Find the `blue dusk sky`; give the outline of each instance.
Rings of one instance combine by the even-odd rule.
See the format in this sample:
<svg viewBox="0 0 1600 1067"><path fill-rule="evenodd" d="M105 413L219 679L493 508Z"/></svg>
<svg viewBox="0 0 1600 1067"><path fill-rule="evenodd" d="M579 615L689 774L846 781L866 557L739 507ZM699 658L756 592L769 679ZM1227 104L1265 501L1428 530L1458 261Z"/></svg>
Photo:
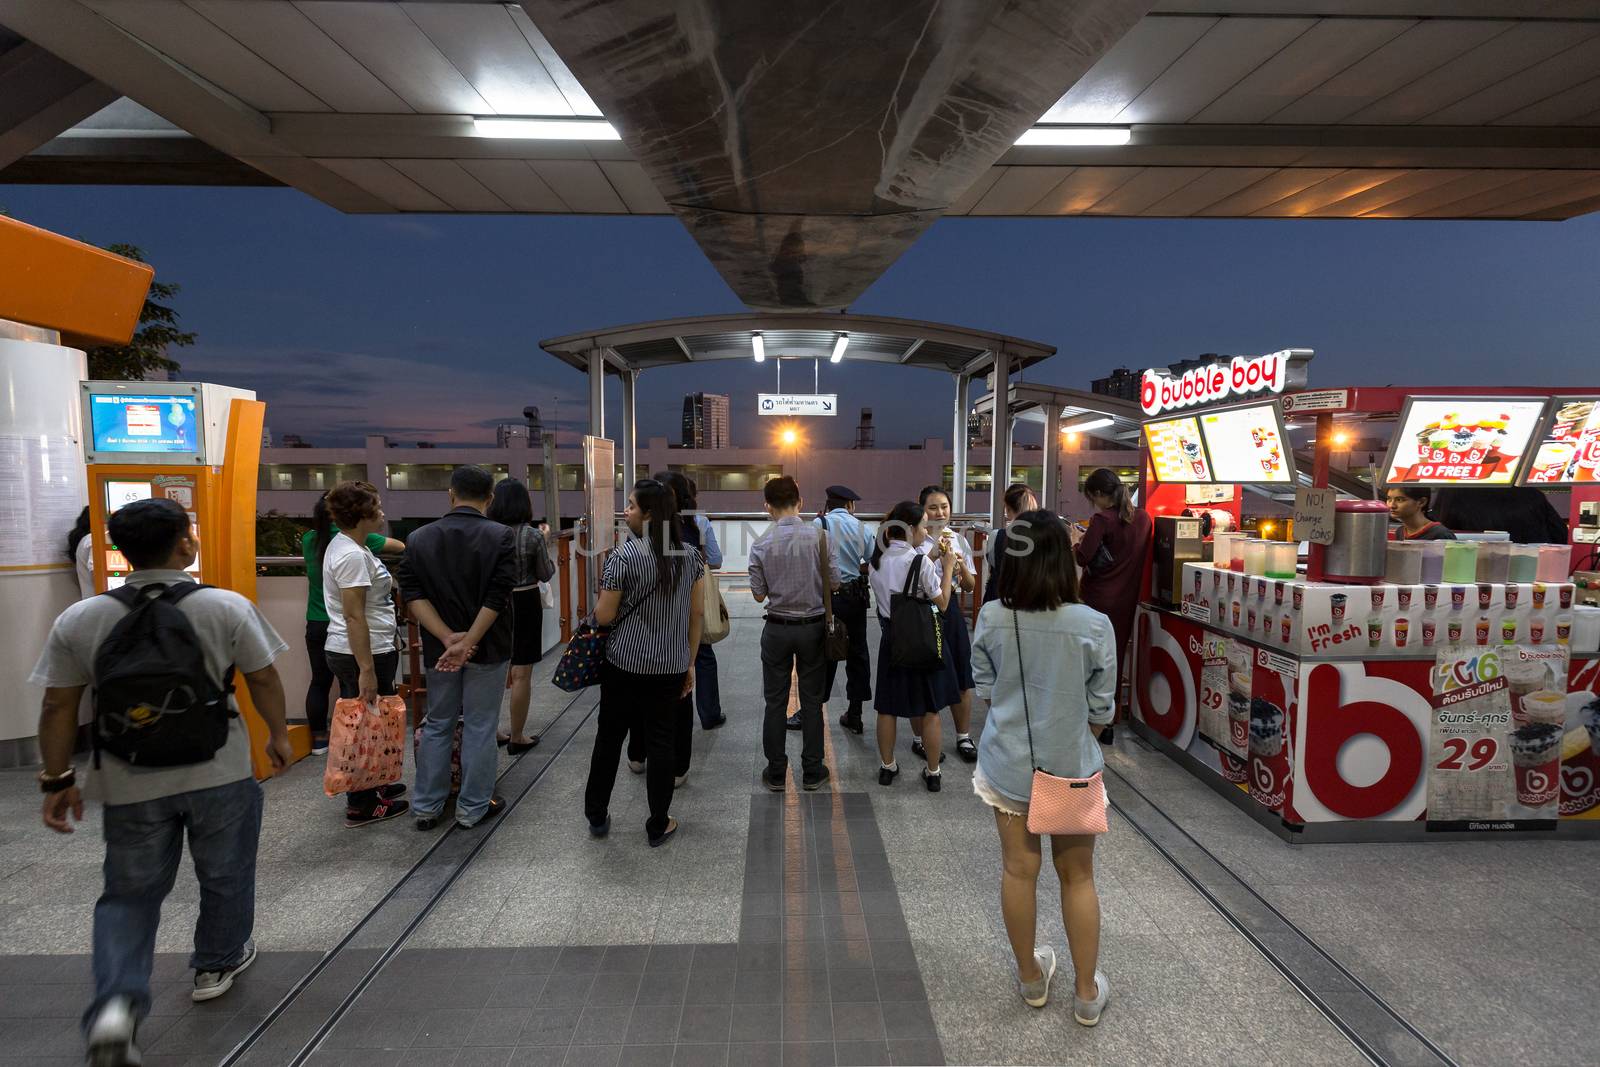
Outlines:
<svg viewBox="0 0 1600 1067"><path fill-rule="evenodd" d="M291 189L0 187L0 209L15 218L96 244L140 245L162 280L183 286L175 304L199 343L179 353L184 377L252 388L269 404L267 421L276 436L295 432L319 445L357 444L369 432L404 442L492 443L494 426L533 404L559 419L564 445L582 431L585 378L541 352L538 340L581 330L668 317L734 312L742 307L675 218L423 215L345 216ZM1312 384L1600 385L1600 215L1558 223L1107 219L952 219L938 222L850 310L992 329L1056 345L1059 355L1029 372L1030 379L1079 388L1121 364L1141 369L1206 352L1257 353L1287 347L1313 347ZM950 434L950 379L941 373L849 364L821 370L821 390L839 393L841 417L808 426L814 443L849 444L859 407L872 407L881 448ZM734 444L766 444L754 394L774 389L774 366L749 362L652 371L641 377L640 436L678 438L683 393L699 389L731 393ZM809 389L811 370L790 362L791 388Z"/></svg>

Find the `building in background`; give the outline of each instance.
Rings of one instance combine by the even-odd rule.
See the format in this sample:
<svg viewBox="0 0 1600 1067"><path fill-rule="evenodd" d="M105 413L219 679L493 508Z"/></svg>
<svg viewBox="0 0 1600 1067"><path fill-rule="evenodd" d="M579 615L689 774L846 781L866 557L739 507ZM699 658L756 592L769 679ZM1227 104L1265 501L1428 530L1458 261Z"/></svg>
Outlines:
<svg viewBox="0 0 1600 1067"><path fill-rule="evenodd" d="M1142 372L1119 366L1106 377L1092 380L1090 384L1091 391L1098 394L1135 402L1139 400L1140 387Z"/></svg>
<svg viewBox="0 0 1600 1067"><path fill-rule="evenodd" d="M698 392L685 395L683 405L682 430L682 446L686 448L707 449L725 449L731 447L729 432L729 395Z"/></svg>
<svg viewBox="0 0 1600 1067"><path fill-rule="evenodd" d="M875 449L875 430L872 420L872 409L864 407L860 409L860 419L857 427L854 448L860 450Z"/></svg>
<svg viewBox="0 0 1600 1067"><path fill-rule="evenodd" d="M305 449L315 447L312 443L304 440L300 435L285 433L282 438L282 448Z"/></svg>
<svg viewBox="0 0 1600 1067"><path fill-rule="evenodd" d="M512 448L527 448L532 446L529 429L525 423L500 423L496 428L496 447L501 449Z"/></svg>
<svg viewBox="0 0 1600 1067"><path fill-rule="evenodd" d="M272 433L270 427L264 426L262 432L262 439L261 444L263 448L272 448Z"/></svg>

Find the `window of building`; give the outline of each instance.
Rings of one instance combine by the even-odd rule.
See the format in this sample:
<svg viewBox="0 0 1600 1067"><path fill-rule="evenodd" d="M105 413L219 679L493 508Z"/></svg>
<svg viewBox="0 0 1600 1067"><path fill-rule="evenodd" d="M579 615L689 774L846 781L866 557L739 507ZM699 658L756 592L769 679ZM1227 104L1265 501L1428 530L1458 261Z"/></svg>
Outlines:
<svg viewBox="0 0 1600 1067"><path fill-rule="evenodd" d="M263 464L259 466L258 489L265 491L327 491L342 481L363 480L367 477L367 469L364 465L350 464Z"/></svg>
<svg viewBox="0 0 1600 1067"><path fill-rule="evenodd" d="M388 464L385 469L388 488L398 491L448 491L451 474L457 467L452 464ZM509 476L509 468L505 465L493 465L488 468L497 482Z"/></svg>
<svg viewBox="0 0 1600 1067"><path fill-rule="evenodd" d="M1135 466L1116 466L1109 467L1130 490L1136 491L1139 487L1139 468ZM1094 471L1101 468L1090 466L1081 466L1078 470L1077 483L1080 494L1088 478Z"/></svg>
<svg viewBox="0 0 1600 1067"><path fill-rule="evenodd" d="M723 465L669 464L669 470L681 473L696 484L699 491L742 491L759 490L769 481L784 474L780 465Z"/></svg>
<svg viewBox="0 0 1600 1067"><path fill-rule="evenodd" d="M1040 492L1043 482L1043 466L1021 466L1012 468L1012 481L1025 483L1036 493ZM981 466L969 465L967 471L967 491L989 491L991 484L991 469L988 465ZM945 485L950 485L953 479L953 465L947 464L942 467L941 482Z"/></svg>

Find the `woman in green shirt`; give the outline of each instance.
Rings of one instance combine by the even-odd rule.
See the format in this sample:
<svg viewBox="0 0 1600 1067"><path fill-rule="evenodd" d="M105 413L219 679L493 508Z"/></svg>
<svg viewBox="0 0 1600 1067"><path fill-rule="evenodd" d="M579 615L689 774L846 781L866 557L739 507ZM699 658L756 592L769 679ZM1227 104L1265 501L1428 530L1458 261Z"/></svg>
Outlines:
<svg viewBox="0 0 1600 1067"><path fill-rule="evenodd" d="M311 671L311 679L305 699L305 714L312 733L312 754L326 754L328 742L330 693L335 679L326 657L325 647L330 621L325 607L322 574L322 562L329 544L337 532L325 499L319 498L313 508L313 528L302 536L302 548L308 583L306 645ZM365 539L365 546L375 554L399 554L404 547L402 542L374 532Z"/></svg>

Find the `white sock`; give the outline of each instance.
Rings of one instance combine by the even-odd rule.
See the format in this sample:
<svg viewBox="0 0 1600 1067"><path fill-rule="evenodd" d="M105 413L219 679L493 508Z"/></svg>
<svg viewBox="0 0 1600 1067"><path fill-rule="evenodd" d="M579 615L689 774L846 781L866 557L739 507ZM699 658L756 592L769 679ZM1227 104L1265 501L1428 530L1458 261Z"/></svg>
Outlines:
<svg viewBox="0 0 1600 1067"><path fill-rule="evenodd" d="M925 772L928 777L937 777L941 775L941 769L935 769Z"/></svg>
<svg viewBox="0 0 1600 1067"><path fill-rule="evenodd" d="M958 732L957 737L957 741L964 740L970 740L970 733L962 733Z"/></svg>
<svg viewBox="0 0 1600 1067"><path fill-rule="evenodd" d="M881 765L882 769L894 772L898 772L897 761L895 762Z"/></svg>

